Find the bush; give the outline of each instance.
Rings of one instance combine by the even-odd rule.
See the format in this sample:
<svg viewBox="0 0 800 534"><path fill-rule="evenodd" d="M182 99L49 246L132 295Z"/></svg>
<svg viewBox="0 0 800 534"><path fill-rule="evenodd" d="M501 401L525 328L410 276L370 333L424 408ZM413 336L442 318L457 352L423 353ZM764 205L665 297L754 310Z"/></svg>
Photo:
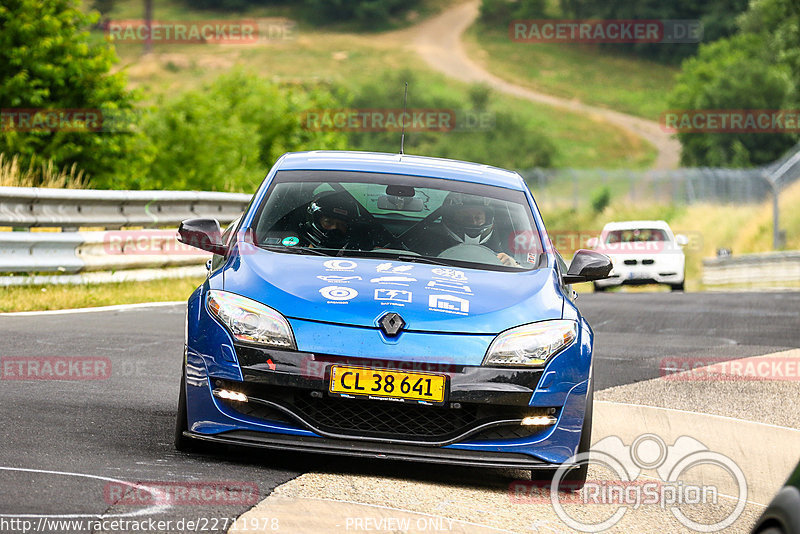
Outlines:
<svg viewBox="0 0 800 534"><path fill-rule="evenodd" d="M605 186L596 191L592 196L591 200L591 204L592 210L595 214L600 214L607 208L611 201L611 192L609 188Z"/></svg>
<svg viewBox="0 0 800 534"><path fill-rule="evenodd" d="M760 36L752 34L741 34L702 46L697 57L685 61L675 87L669 98L670 107L677 110L752 109L775 110L791 106L789 99L792 89L789 74L785 67L775 64L766 53L763 40ZM768 163L778 158L796 142L796 136L783 133L679 133L678 137L682 145L682 164L690 166L724 166L747 167Z"/></svg>
<svg viewBox="0 0 800 534"><path fill-rule="evenodd" d="M487 86L475 85L468 92L469 102L465 103L448 93L439 95L431 91L416 91L425 84L416 82L416 76L410 71L389 71L375 77L375 81L356 90L351 103L354 108L374 108L401 109L404 83L409 82L408 109L435 109L454 110L457 119L455 130L442 132L426 131L407 132L405 138L405 153L479 162L508 168L525 169L537 166L551 166L555 152L554 145L545 135L529 127L524 121L509 113L495 111L490 107L491 91ZM349 132L348 137L350 143L355 149L373 151L398 152L400 147L400 132ZM473 128L465 123L466 116L477 117L487 117L493 120L483 128ZM392 91L385 88L397 88Z"/></svg>
<svg viewBox="0 0 800 534"><path fill-rule="evenodd" d="M139 171L113 183L102 184L118 188L253 191L279 156L288 151L345 148L346 138L340 133L308 131L301 126L302 111L334 106L336 101L329 90L322 88L283 88L243 71L236 71L220 77L202 90L189 91L171 99L162 101L156 109L145 116L140 127L147 139L133 157L142 161Z"/></svg>
<svg viewBox="0 0 800 534"><path fill-rule="evenodd" d="M417 0L305 0L304 3L311 18L319 24L326 24L342 22L354 22L358 27L373 29L390 26L393 19L402 15L415 7L420 2Z"/></svg>
<svg viewBox="0 0 800 534"><path fill-rule="evenodd" d="M546 13L546 4L545 0L482 0L480 7L479 19L485 26L506 27L514 20L521 19L538 19L547 18Z"/></svg>
<svg viewBox="0 0 800 534"><path fill-rule="evenodd" d="M122 73L110 74L109 70L116 59L113 49L106 43L93 43L86 29L97 21L97 16L84 15L75 0L4 0L0 8L0 103L5 109L87 109L111 112L129 110L133 107L133 96L125 89L126 81ZM0 129L0 152L19 155L21 166L27 166L34 158L51 161L56 168L75 165L92 176L113 175L125 164L121 161L130 149L133 136L108 133L59 131L51 132L29 132Z"/></svg>

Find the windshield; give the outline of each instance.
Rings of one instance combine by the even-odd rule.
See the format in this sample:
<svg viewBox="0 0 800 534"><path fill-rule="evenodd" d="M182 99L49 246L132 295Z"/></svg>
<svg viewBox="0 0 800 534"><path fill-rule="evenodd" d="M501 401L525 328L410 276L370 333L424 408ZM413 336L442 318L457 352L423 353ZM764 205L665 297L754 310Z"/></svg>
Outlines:
<svg viewBox="0 0 800 534"><path fill-rule="evenodd" d="M501 270L531 270L542 264L540 242L524 192L502 188L443 179L357 172L321 171L280 171L277 175L258 211L253 226L256 245L279 252L379 258L393 257L405 260ZM525 236L526 247L515 246L520 236Z"/></svg>
<svg viewBox="0 0 800 534"><path fill-rule="evenodd" d="M607 234L606 243L610 244L619 243L642 242L665 242L670 240L667 234L663 229L651 229L644 228L640 229L633 229L617 230L611 231Z"/></svg>

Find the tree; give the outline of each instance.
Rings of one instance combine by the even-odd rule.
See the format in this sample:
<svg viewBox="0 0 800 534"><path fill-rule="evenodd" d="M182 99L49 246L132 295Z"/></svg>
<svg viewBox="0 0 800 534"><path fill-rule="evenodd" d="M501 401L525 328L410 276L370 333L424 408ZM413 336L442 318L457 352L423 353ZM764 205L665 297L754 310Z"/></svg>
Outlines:
<svg viewBox="0 0 800 534"><path fill-rule="evenodd" d="M675 87L669 98L669 106L675 110L777 110L785 107L792 90L788 69L773 62L764 47L763 38L754 34L740 34L728 39L724 39L701 47L698 56L685 61ZM682 164L692 166L723 166L746 167L767 163L776 159L796 142L794 135L783 133L679 133L678 137L682 145Z"/></svg>
<svg viewBox="0 0 800 534"><path fill-rule="evenodd" d="M86 15L79 9L77 0L5 0L0 6L0 104L5 109L83 109L116 112L132 109L132 96L126 89L124 74L110 74L109 70L117 58L108 43L94 41L85 29L97 22L98 14ZM8 127L0 132L0 152L19 154L25 163L35 156L46 160L52 159L57 168L75 163L91 176L116 173L133 136L108 133L63 131L45 132L15 131Z"/></svg>
<svg viewBox="0 0 800 534"><path fill-rule="evenodd" d="M703 28L703 42L708 43L733 34L736 30L736 17L747 8L748 0L716 0L712 2L706 2L694 0L672 0L668 2L661 0L616 1L600 0L560 0L560 5L564 16L582 19L655 20L678 20L699 21ZM615 43L601 46L618 51L626 51L633 54L666 63L676 63L695 54L698 49L698 43Z"/></svg>
<svg viewBox="0 0 800 534"><path fill-rule="evenodd" d="M451 110L455 117L455 128L447 131L407 131L405 138L405 152L411 154L467 160L510 168L523 169L540 166L547 167L551 165L556 153L556 148L548 137L538 129L511 113L493 110L491 106L491 91L487 86L475 85L468 90L469 103L451 94L414 88L425 88L411 70L400 70L376 74L373 82L360 87L353 96L351 104L353 108L402 109L404 82L409 82L408 109ZM398 152L400 147L400 133L395 131L387 132L360 131L348 133L348 140L354 149L371 151Z"/></svg>
<svg viewBox="0 0 800 534"><path fill-rule="evenodd" d="M162 101L142 122L142 129L148 140L140 152L147 161L144 172L129 176L124 183L125 188L146 189L173 189L253 191L279 156L288 151L346 148L345 136L339 132L323 132L305 128L302 122L303 111L337 107L338 103L330 92L323 88L283 88L244 71L234 71L221 77L199 90L187 91L174 98Z"/></svg>
<svg viewBox="0 0 800 534"><path fill-rule="evenodd" d="M800 9L795 0L753 0L748 10L737 19L741 30L735 36L702 46L697 57L685 61L670 99L670 106L679 109L797 109L800 105ZM684 164L749 166L767 163L777 158L798 140L797 133L760 133L744 134L684 133L677 135L682 144L682 159Z"/></svg>

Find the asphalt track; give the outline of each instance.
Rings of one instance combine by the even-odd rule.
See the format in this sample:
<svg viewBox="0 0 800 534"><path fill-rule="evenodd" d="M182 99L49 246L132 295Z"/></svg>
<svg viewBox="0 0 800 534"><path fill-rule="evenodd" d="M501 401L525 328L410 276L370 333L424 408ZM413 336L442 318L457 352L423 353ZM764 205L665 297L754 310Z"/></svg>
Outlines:
<svg viewBox="0 0 800 534"><path fill-rule="evenodd" d="M304 472L334 467L349 472L397 472L425 480L479 485L487 474L483 471L433 466L383 465L385 463L235 449L192 455L177 453L171 447L182 348L183 308L178 305L85 313L0 316L0 357L87 356L110 359L111 375L103 380L67 381L39 380L34 382L0 379L0 520L16 516L128 517L132 514L160 519L233 518L246 511L252 504L179 505L157 508L115 506L104 492L110 479L132 482L163 482L222 481L255 484L262 499L275 487ZM800 293L644 293L581 295L577 303L596 331L596 388L600 389L658 377L663 357L678 356L740 358L800 347Z"/></svg>

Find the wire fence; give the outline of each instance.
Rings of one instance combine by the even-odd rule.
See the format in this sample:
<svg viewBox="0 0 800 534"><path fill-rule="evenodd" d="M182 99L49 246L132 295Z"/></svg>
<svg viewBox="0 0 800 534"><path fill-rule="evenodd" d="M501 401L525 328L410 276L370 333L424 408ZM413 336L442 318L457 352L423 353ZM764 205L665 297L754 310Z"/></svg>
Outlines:
<svg viewBox="0 0 800 534"><path fill-rule="evenodd" d="M588 207L596 199L605 194L615 198L624 198L632 202L648 202L682 204L705 203L736 204L760 203L771 199L774 191L778 192L800 177L800 143L780 159L766 166L748 169L710 168L683 168L672 170L661 170L533 169L521 172L541 207L570 207L576 210Z"/></svg>

